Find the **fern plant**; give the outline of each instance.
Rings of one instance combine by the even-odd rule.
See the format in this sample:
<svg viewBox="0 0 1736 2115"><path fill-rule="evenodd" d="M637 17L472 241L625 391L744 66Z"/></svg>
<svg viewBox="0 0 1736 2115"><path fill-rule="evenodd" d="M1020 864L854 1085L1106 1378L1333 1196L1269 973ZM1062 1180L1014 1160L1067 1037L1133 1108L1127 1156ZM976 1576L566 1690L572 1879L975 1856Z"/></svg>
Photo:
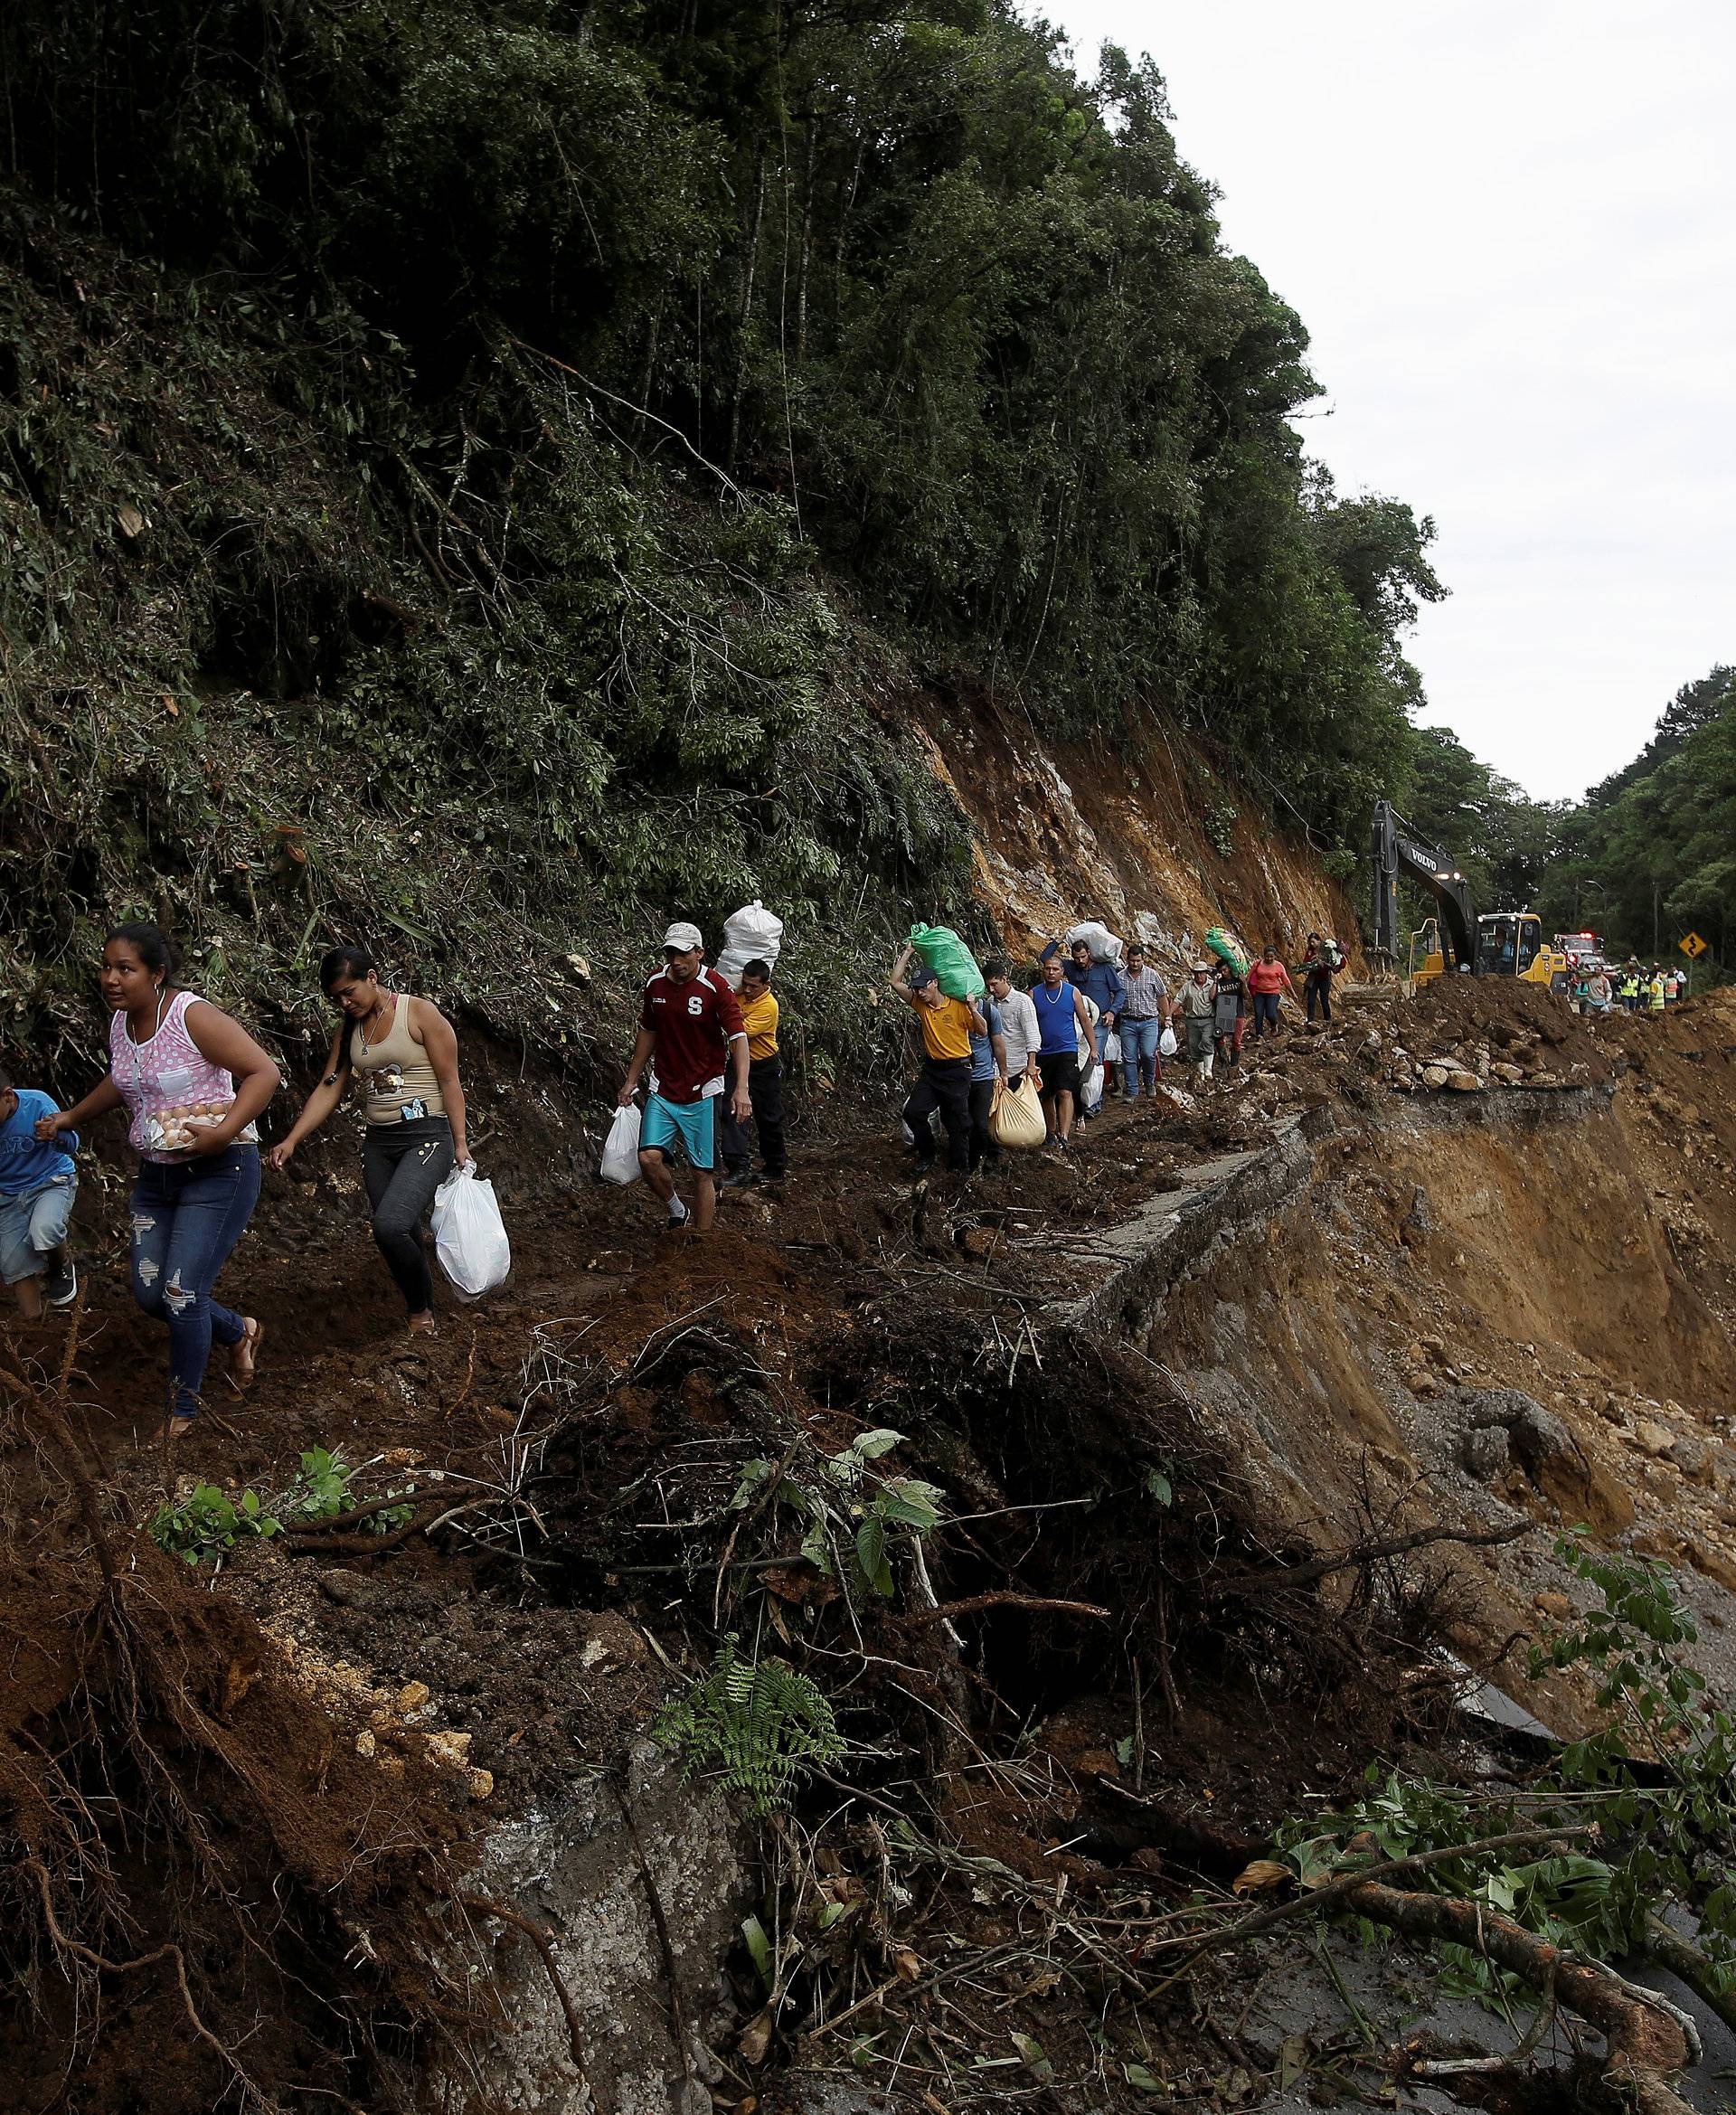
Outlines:
<svg viewBox="0 0 1736 2115"><path fill-rule="evenodd" d="M715 1776L725 1789L746 1794L757 1816L787 1808L800 1780L811 1770L840 1761L846 1751L829 1701L812 1680L775 1657L753 1658L740 1652L738 1634L731 1633L720 1644L711 1672L662 1710L651 1727L654 1740L678 1759L684 1783L702 1775Z"/></svg>

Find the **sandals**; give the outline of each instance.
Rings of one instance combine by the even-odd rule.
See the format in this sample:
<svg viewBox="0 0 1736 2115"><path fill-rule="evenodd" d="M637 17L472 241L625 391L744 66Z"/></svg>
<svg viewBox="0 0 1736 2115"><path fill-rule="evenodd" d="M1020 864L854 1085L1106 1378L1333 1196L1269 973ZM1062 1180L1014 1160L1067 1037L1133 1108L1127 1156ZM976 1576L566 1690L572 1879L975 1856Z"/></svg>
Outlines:
<svg viewBox="0 0 1736 2115"><path fill-rule="evenodd" d="M257 1360L265 1332L262 1324L253 1317L244 1317L243 1336L231 1348L226 1378L237 1394L244 1394L252 1385L257 1376Z"/></svg>

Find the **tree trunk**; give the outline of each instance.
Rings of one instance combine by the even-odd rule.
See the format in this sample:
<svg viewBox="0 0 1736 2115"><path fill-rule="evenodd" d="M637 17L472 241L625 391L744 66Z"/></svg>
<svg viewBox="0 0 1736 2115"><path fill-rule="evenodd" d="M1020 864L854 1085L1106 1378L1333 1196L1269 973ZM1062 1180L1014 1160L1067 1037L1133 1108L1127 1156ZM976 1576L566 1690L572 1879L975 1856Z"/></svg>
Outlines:
<svg viewBox="0 0 1736 2115"><path fill-rule="evenodd" d="M804 364L806 354L809 279L811 260L814 199L814 177L816 146L817 118L811 110L807 118L807 146L804 177L804 193L797 296L796 362L798 368Z"/></svg>
<svg viewBox="0 0 1736 2115"><path fill-rule="evenodd" d="M737 348L736 373L732 394L725 467L732 471L736 464L748 347L762 228L765 184L765 162L763 152L757 160L753 207L748 238L741 297L737 317Z"/></svg>

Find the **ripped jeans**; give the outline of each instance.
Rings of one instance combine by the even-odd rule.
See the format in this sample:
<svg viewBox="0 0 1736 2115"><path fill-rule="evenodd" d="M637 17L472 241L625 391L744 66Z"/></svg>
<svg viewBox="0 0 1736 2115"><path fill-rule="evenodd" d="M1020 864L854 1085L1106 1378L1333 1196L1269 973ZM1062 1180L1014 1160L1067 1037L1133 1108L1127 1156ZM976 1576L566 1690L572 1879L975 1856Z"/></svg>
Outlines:
<svg viewBox="0 0 1736 2115"><path fill-rule="evenodd" d="M222 1152L182 1164L143 1162L131 1199L131 1291L141 1309L166 1320L170 1340L169 1410L172 1416L195 1416L213 1338L225 1345L239 1343L244 1333L243 1317L211 1299L214 1280L246 1228L260 1192L261 1174L258 1148L234 1144Z"/></svg>

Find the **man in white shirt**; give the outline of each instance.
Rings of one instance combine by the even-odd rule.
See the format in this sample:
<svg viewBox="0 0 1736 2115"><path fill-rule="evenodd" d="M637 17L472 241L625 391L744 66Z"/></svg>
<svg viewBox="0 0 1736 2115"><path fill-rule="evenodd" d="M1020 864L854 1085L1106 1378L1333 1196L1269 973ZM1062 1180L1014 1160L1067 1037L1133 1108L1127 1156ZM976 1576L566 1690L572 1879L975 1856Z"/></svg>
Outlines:
<svg viewBox="0 0 1736 2115"><path fill-rule="evenodd" d="M1015 1087L1024 1072L1035 1067L1041 1031L1030 995L1013 986L1004 962L992 959L984 965L985 977L999 1012L1005 1053L1005 1075L1009 1084ZM1040 1073L1034 1083L1041 1085Z"/></svg>

